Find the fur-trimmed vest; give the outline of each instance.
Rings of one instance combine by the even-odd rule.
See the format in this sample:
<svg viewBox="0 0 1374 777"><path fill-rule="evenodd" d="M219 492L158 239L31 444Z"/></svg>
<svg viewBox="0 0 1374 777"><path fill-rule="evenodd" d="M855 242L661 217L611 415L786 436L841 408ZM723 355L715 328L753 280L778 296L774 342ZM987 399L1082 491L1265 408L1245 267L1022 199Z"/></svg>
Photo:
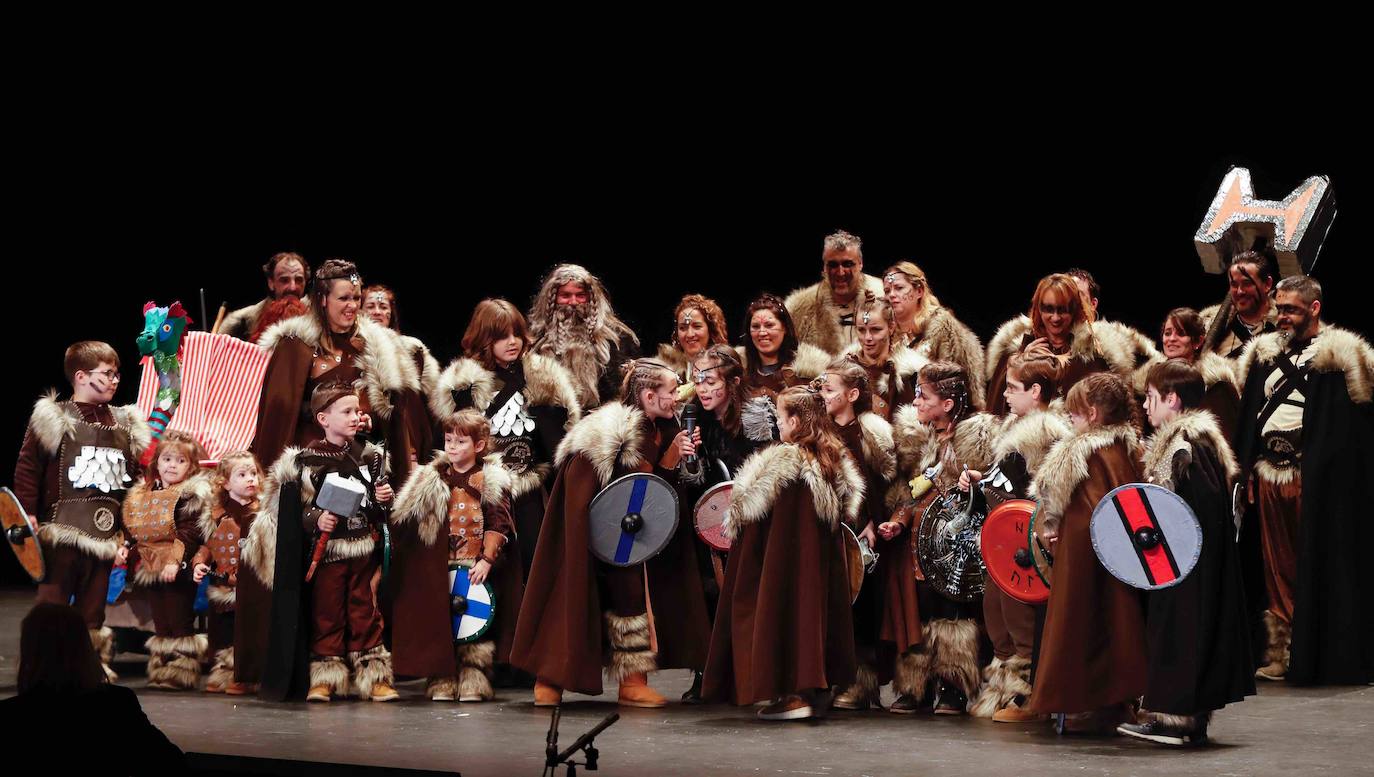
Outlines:
<svg viewBox="0 0 1374 777"><path fill-rule="evenodd" d="M408 391L423 395L425 391L422 379L437 385L437 364L418 340L403 337L391 329L380 326L363 316L357 318L357 335L362 344L356 365L363 374L362 382L370 410L385 420L390 418L394 407L390 396L392 392ZM281 321L269 328L260 339L259 345L270 352L286 339L296 339L317 351L326 334L314 315L303 315Z"/></svg>
<svg viewBox="0 0 1374 777"><path fill-rule="evenodd" d="M1236 376L1236 364L1230 360L1209 351L1204 350L1194 364L1202 376L1205 389L1210 389L1218 383L1229 383L1239 396L1242 386ZM1146 393L1148 374L1157 365L1167 360L1163 354L1156 352L1149 361L1135 370L1132 376L1132 386L1136 393L1142 395Z"/></svg>
<svg viewBox="0 0 1374 777"><path fill-rule="evenodd" d="M159 585L162 567L170 563L189 562L203 544L209 541L215 528L213 517L213 483L208 472L194 473L180 484L156 490L145 480L140 480L126 495L124 509L126 532L136 541L135 548L139 556L139 562L132 571L132 581L138 588Z"/></svg>
<svg viewBox="0 0 1374 777"><path fill-rule="evenodd" d="M1314 339L1318 350L1308 364L1311 370L1318 372L1340 372L1344 374L1347 391L1352 401L1358 404L1370 403L1374 384L1374 350L1364 338L1348 330L1328 324L1322 324L1322 328ZM1259 336L1250 341L1238 362L1236 376L1239 385L1244 387L1251 370L1258 366L1262 369L1272 368L1276 361L1287 349L1291 334L1280 331Z"/></svg>
<svg viewBox="0 0 1374 777"><path fill-rule="evenodd" d="M1039 470L1051 448L1058 442L1072 435L1072 428L1062 415L1044 410L1037 410L1024 416L1009 415L1002 422L994 438L992 461L1000 464L1013 455L1019 456L1024 462L1027 474L1033 478ZM1035 494L1033 481L1029 494Z"/></svg>
<svg viewBox="0 0 1374 777"><path fill-rule="evenodd" d="M496 374L472 358L460 358L455 360L443 370L428 398L430 410L441 426L447 425L460 409L455 396L469 391L473 407L490 418L502 408L492 408L491 404L498 394ZM521 392L525 399L524 408L558 407L566 412L566 420L553 436L559 437L574 426L581 417L581 407L569 373L561 364L549 357L527 352L520 358L525 384ZM512 486L512 498L518 498L539 488L546 480L552 468L550 460L534 455L516 476ZM493 429L493 438L497 443L497 453L503 449L499 430Z"/></svg>
<svg viewBox="0 0 1374 777"><path fill-rule="evenodd" d="M1068 358L1086 363L1100 357L1122 378L1129 379L1136 368L1150 359L1157 352L1147 338L1124 324L1105 321L1079 321L1073 328ZM992 376L1004 360L1021 350L1025 337L1032 333L1030 317L1021 315L1002 325L989 343L987 350L986 374Z"/></svg>
<svg viewBox="0 0 1374 777"><path fill-rule="evenodd" d="M811 344L831 354L839 353L853 342L851 334L843 331L833 305L833 296L828 279L824 279L819 283L794 291L787 296L784 303L793 320L797 338L801 342ZM860 297L866 292L880 298L884 295L881 279L862 273L862 288L859 292Z"/></svg>
<svg viewBox="0 0 1374 777"><path fill-rule="evenodd" d="M968 373L971 397L975 407L981 410L987 406L985 394L988 372L985 366L985 355L983 345L975 334L945 307L932 308L922 323L919 339L909 340L906 346L928 361L947 361L960 365Z"/></svg>
<svg viewBox="0 0 1374 777"><path fill-rule="evenodd" d="M448 508L452 490L441 473L440 468L449 464L448 456L440 451L432 461L416 470L397 496L391 519L397 525L415 523L420 540L428 547L433 547L439 536L440 530L448 520ZM481 504L485 508L491 508L501 504L510 497L515 478L503 465L499 454L491 454L483 458L482 468Z"/></svg>
<svg viewBox="0 0 1374 777"><path fill-rule="evenodd" d="M652 427L644 413L638 409L619 402L610 402L589 413L576 424L563 439L555 454L554 467L560 467L573 456L581 455L590 462L598 478L599 488L609 483L616 468L635 469L644 463L641 447L645 434L652 434Z"/></svg>
<svg viewBox="0 0 1374 777"><path fill-rule="evenodd" d="M1121 442L1134 457L1140 450L1139 436L1133 424L1124 423L1110 426L1095 427L1085 432L1062 440L1053 447L1042 463L1035 477L1033 487L1039 497L1043 528L1048 531L1056 531L1075 490L1089 475L1089 460L1096 451Z"/></svg>
<svg viewBox="0 0 1374 777"><path fill-rule="evenodd" d="M62 468L56 475L58 487L55 493L45 494L48 484L36 483L40 504L35 505L39 513L30 517L38 523L38 538L50 546L70 546L101 560L113 559L120 545L119 503L124 495L122 490L111 489L109 493L93 488L75 489L66 469L72 462L64 462L64 443L68 447L77 445L78 428L83 428L83 434L110 438L112 443L122 438L127 447L123 452L126 464L133 465L152 442L152 435L144 413L135 405L108 408L116 424L112 427L86 422L73 401L57 401L57 392L50 391L35 402L27 430L40 455L49 460L51 468ZM87 496L108 504L111 528L99 535L89 533L64 519L60 522L54 520L65 505L84 501ZM81 451L73 449L67 452L67 459L74 459ZM41 503L49 495L53 501Z"/></svg>
<svg viewBox="0 0 1374 777"><path fill-rule="evenodd" d="M1224 302L1205 308L1198 313L1205 330L1203 345L1204 352L1216 353L1217 348L1226 340L1229 329L1235 318L1235 313L1228 297ZM1277 309L1271 297L1268 305L1263 327L1272 331L1277 325ZM1226 354L1215 354L1226 358ZM1224 308L1225 314L1221 315Z"/></svg>
<svg viewBox="0 0 1374 777"><path fill-rule="evenodd" d="M1175 491L1180 476L1186 472L1193 460L1193 446L1202 440L1215 451L1229 479L1233 481L1240 473L1239 465L1214 416L1206 411L1189 410L1164 423L1147 441L1142 469L1149 481Z"/></svg>
<svg viewBox="0 0 1374 777"><path fill-rule="evenodd" d="M760 450L746 462L734 481L730 508L724 524L725 537L736 538L744 526L765 521L783 490L795 482L804 482L811 493L817 515L830 530L836 530L841 522L854 522L858 514L864 494L864 478L850 457L841 457L840 469L835 478L826 479L815 457L795 444L785 443Z"/></svg>
<svg viewBox="0 0 1374 777"><path fill-rule="evenodd" d="M275 579L276 541L281 511L281 490L284 483L297 482L300 487L300 505L303 510L313 504L316 494L314 483L315 469L303 465L302 457L309 454L309 449L291 447L286 449L270 471L260 500L261 508L253 522L241 554L241 561L250 567L268 590L273 590ZM322 562L361 557L371 554L375 548L375 540L369 535L360 538L346 539L331 538L328 542ZM368 443L363 450L364 461L380 452L380 447Z"/></svg>

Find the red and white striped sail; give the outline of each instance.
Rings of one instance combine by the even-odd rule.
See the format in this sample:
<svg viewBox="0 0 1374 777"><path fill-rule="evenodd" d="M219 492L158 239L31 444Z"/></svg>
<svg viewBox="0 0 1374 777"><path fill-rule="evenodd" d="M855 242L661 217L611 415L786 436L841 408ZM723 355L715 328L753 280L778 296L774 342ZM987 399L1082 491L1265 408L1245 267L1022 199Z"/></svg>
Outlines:
<svg viewBox="0 0 1374 777"><path fill-rule="evenodd" d="M228 336L201 332L188 332L183 336L181 354L181 398L168 429L192 433L206 450L209 463L217 462L224 453L248 448L255 434L263 378L270 353L257 345ZM137 403L145 415L151 412L156 402L158 378L150 356L141 361L143 367Z"/></svg>

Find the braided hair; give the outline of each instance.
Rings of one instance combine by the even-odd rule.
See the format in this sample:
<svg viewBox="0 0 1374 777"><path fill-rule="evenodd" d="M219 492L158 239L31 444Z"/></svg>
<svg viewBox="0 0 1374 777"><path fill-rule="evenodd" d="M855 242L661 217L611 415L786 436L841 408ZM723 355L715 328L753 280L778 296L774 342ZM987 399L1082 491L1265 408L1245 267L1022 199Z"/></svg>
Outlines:
<svg viewBox="0 0 1374 777"><path fill-rule="evenodd" d="M826 411L824 400L820 393L810 386L795 386L786 389L777 396L778 407L797 420L796 432L791 441L816 459L825 480L833 481L839 476L846 449L836 432L835 424Z"/></svg>

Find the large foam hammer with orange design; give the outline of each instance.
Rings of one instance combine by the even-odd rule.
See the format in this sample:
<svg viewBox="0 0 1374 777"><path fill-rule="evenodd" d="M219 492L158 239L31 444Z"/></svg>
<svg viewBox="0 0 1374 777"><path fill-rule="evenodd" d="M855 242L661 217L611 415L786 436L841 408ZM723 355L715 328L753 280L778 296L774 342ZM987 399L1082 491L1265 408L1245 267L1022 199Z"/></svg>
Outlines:
<svg viewBox="0 0 1374 777"><path fill-rule="evenodd" d="M1217 274L1224 273L1230 256L1244 250L1266 249L1272 251L1278 261L1280 277L1312 272L1337 211L1335 196L1329 177L1320 175L1310 177L1281 201L1255 199L1249 169L1234 166L1226 174L1194 238L1196 248L1206 272Z"/></svg>

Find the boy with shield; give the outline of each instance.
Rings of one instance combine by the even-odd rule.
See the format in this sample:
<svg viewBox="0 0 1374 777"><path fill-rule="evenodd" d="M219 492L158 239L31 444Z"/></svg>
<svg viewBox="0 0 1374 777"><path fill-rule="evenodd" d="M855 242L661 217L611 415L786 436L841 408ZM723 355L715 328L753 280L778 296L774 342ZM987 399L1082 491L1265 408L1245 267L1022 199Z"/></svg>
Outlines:
<svg viewBox="0 0 1374 777"><path fill-rule="evenodd" d="M479 702L493 699L491 675L494 662L508 659L523 587L518 547L512 544L515 558L508 560L503 552L516 534L510 508L514 476L504 467L499 453L485 455L491 440L491 426L482 411L467 409L457 412L444 430L444 451L415 472L399 494L392 518L398 540L411 551L403 567L396 570L397 595L392 629L396 670L403 675L428 676L427 696L434 701Z"/></svg>

